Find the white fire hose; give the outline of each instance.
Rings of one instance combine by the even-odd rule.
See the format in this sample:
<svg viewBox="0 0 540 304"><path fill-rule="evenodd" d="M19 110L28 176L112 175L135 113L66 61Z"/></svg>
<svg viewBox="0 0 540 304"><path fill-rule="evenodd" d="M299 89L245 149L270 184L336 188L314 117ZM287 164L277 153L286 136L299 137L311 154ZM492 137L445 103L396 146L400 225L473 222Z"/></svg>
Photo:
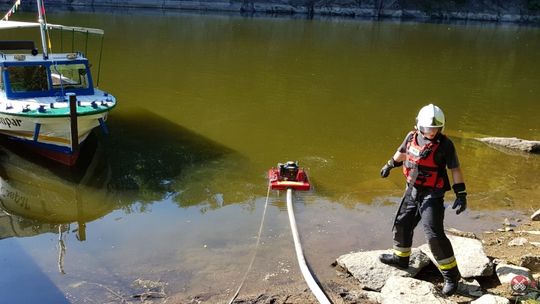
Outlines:
<svg viewBox="0 0 540 304"><path fill-rule="evenodd" d="M313 277L311 272L308 267L304 256L303 251L300 240L293 209L293 189L289 188L287 190L287 209L292 233L294 241L297 258L300 268L302 274L306 282L314 295L321 304L330 304L330 301L320 287Z"/></svg>

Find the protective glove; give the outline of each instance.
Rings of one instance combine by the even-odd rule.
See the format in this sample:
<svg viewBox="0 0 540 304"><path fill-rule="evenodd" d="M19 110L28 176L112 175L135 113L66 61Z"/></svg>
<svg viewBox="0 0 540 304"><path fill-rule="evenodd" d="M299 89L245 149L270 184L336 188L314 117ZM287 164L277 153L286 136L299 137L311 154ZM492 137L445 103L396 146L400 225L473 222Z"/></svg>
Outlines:
<svg viewBox="0 0 540 304"><path fill-rule="evenodd" d="M380 174L382 178L385 178L389 176L391 169L401 166L404 163L402 162L396 162L392 157L381 169Z"/></svg>
<svg viewBox="0 0 540 304"><path fill-rule="evenodd" d="M456 199L453 205L452 204L452 209L454 209L458 208L455 213L459 215L462 212L466 210L467 206L467 201L466 197L467 195L465 185L464 183L457 183L459 184L454 184L452 187L456 195Z"/></svg>

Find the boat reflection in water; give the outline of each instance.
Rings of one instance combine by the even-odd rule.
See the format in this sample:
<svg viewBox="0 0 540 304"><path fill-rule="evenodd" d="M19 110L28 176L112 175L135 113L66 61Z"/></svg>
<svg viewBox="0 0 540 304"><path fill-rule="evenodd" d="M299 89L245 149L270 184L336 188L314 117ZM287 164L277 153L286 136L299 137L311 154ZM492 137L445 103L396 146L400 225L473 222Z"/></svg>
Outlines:
<svg viewBox="0 0 540 304"><path fill-rule="evenodd" d="M118 112L110 125L114 131L106 138L101 137L101 132L92 133L85 142L75 167L60 166L55 162L35 154L28 146L0 137L0 240L15 237L29 237L50 233L58 234L59 266L62 273L64 240L72 232L79 241L85 241L87 237L86 225L118 209L128 214L148 211L153 203L165 200L182 208L200 206L201 211L220 208L224 201L222 193L228 191L234 193L226 198L232 203L250 200L253 186L233 176L254 172L250 179L257 179L257 171L247 168L245 158L230 149L149 111L142 109L134 109L130 111ZM99 244L88 244L88 248L97 248ZM151 225L145 221L140 225Z"/></svg>
<svg viewBox="0 0 540 304"><path fill-rule="evenodd" d="M98 191L107 188L110 172L109 166L102 150L94 136L91 136L77 166L72 168L60 166L50 160L38 158L23 146L2 143L0 150L0 239L15 237L29 237L46 233L58 233L58 259L59 271L64 273L63 260L65 252L64 238L66 233L75 232L77 240L86 241L86 224L107 214L115 209L115 205L108 191Z"/></svg>

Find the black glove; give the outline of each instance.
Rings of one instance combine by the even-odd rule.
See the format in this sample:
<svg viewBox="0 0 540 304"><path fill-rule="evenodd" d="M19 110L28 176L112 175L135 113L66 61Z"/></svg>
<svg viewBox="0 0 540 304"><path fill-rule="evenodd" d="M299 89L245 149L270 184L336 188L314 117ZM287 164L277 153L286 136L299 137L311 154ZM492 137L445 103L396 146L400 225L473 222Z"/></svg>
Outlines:
<svg viewBox="0 0 540 304"><path fill-rule="evenodd" d="M382 178L385 178L389 176L391 168L392 169L400 166L404 163L402 162L396 162L392 157L381 169L380 174Z"/></svg>
<svg viewBox="0 0 540 304"><path fill-rule="evenodd" d="M455 213L459 215L462 212L466 210L467 206L467 201L466 197L467 195L465 185L464 183L457 183L459 184L454 184L452 187L456 195L456 199L453 205L452 204L452 209L454 209L458 208Z"/></svg>

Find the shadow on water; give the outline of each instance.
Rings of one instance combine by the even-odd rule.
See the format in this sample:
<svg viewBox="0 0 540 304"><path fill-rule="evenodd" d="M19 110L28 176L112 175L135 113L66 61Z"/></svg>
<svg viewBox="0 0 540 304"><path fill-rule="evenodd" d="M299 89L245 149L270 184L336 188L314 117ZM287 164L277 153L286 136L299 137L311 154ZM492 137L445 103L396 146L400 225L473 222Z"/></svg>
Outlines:
<svg viewBox="0 0 540 304"><path fill-rule="evenodd" d="M69 168L34 154L22 146L2 138L0 153L0 211L0 239L15 237L28 237L45 233L58 233L61 239L63 232L69 232L71 223L76 223L78 227L72 230L80 241L86 240L86 224L104 216L117 209L132 211L131 205L137 203L143 206L160 200L176 191L172 186L185 170L213 161L232 153L233 151L166 120L150 112L138 110L127 116L118 115L111 119L110 128L113 132L108 138L92 134L83 147L79 161L75 167ZM205 175L212 174L207 169Z"/></svg>
<svg viewBox="0 0 540 304"><path fill-rule="evenodd" d="M219 169L225 159L238 154L232 150L195 133L144 109L139 109L117 113L110 120L111 135L104 140L107 159L111 169L111 179L108 185L109 191L115 191L124 194L124 198L131 202L136 201L141 204L151 203L185 191L185 184L200 182L205 185L205 180L210 180L213 175L218 174ZM204 172L203 176L199 176L199 172Z"/></svg>
<svg viewBox="0 0 540 304"><path fill-rule="evenodd" d="M109 127L113 132L107 137L92 134L83 148L79 161L75 167L69 168L40 157L20 146L4 139L0 151L0 206L11 220L3 220L7 226L12 226L11 232L3 231L0 239L12 236L25 236L58 230L56 224L64 224L75 222L82 226L117 209L131 210L130 206L136 202L143 205L159 201L177 191L182 184L182 175L184 171L196 168L204 168L207 163L217 161L227 155L234 154L232 150L201 136L145 110L140 109L111 117ZM207 178L214 170L203 170ZM33 233L27 231L26 227L31 227ZM19 227L14 227L14 223L19 223Z"/></svg>

